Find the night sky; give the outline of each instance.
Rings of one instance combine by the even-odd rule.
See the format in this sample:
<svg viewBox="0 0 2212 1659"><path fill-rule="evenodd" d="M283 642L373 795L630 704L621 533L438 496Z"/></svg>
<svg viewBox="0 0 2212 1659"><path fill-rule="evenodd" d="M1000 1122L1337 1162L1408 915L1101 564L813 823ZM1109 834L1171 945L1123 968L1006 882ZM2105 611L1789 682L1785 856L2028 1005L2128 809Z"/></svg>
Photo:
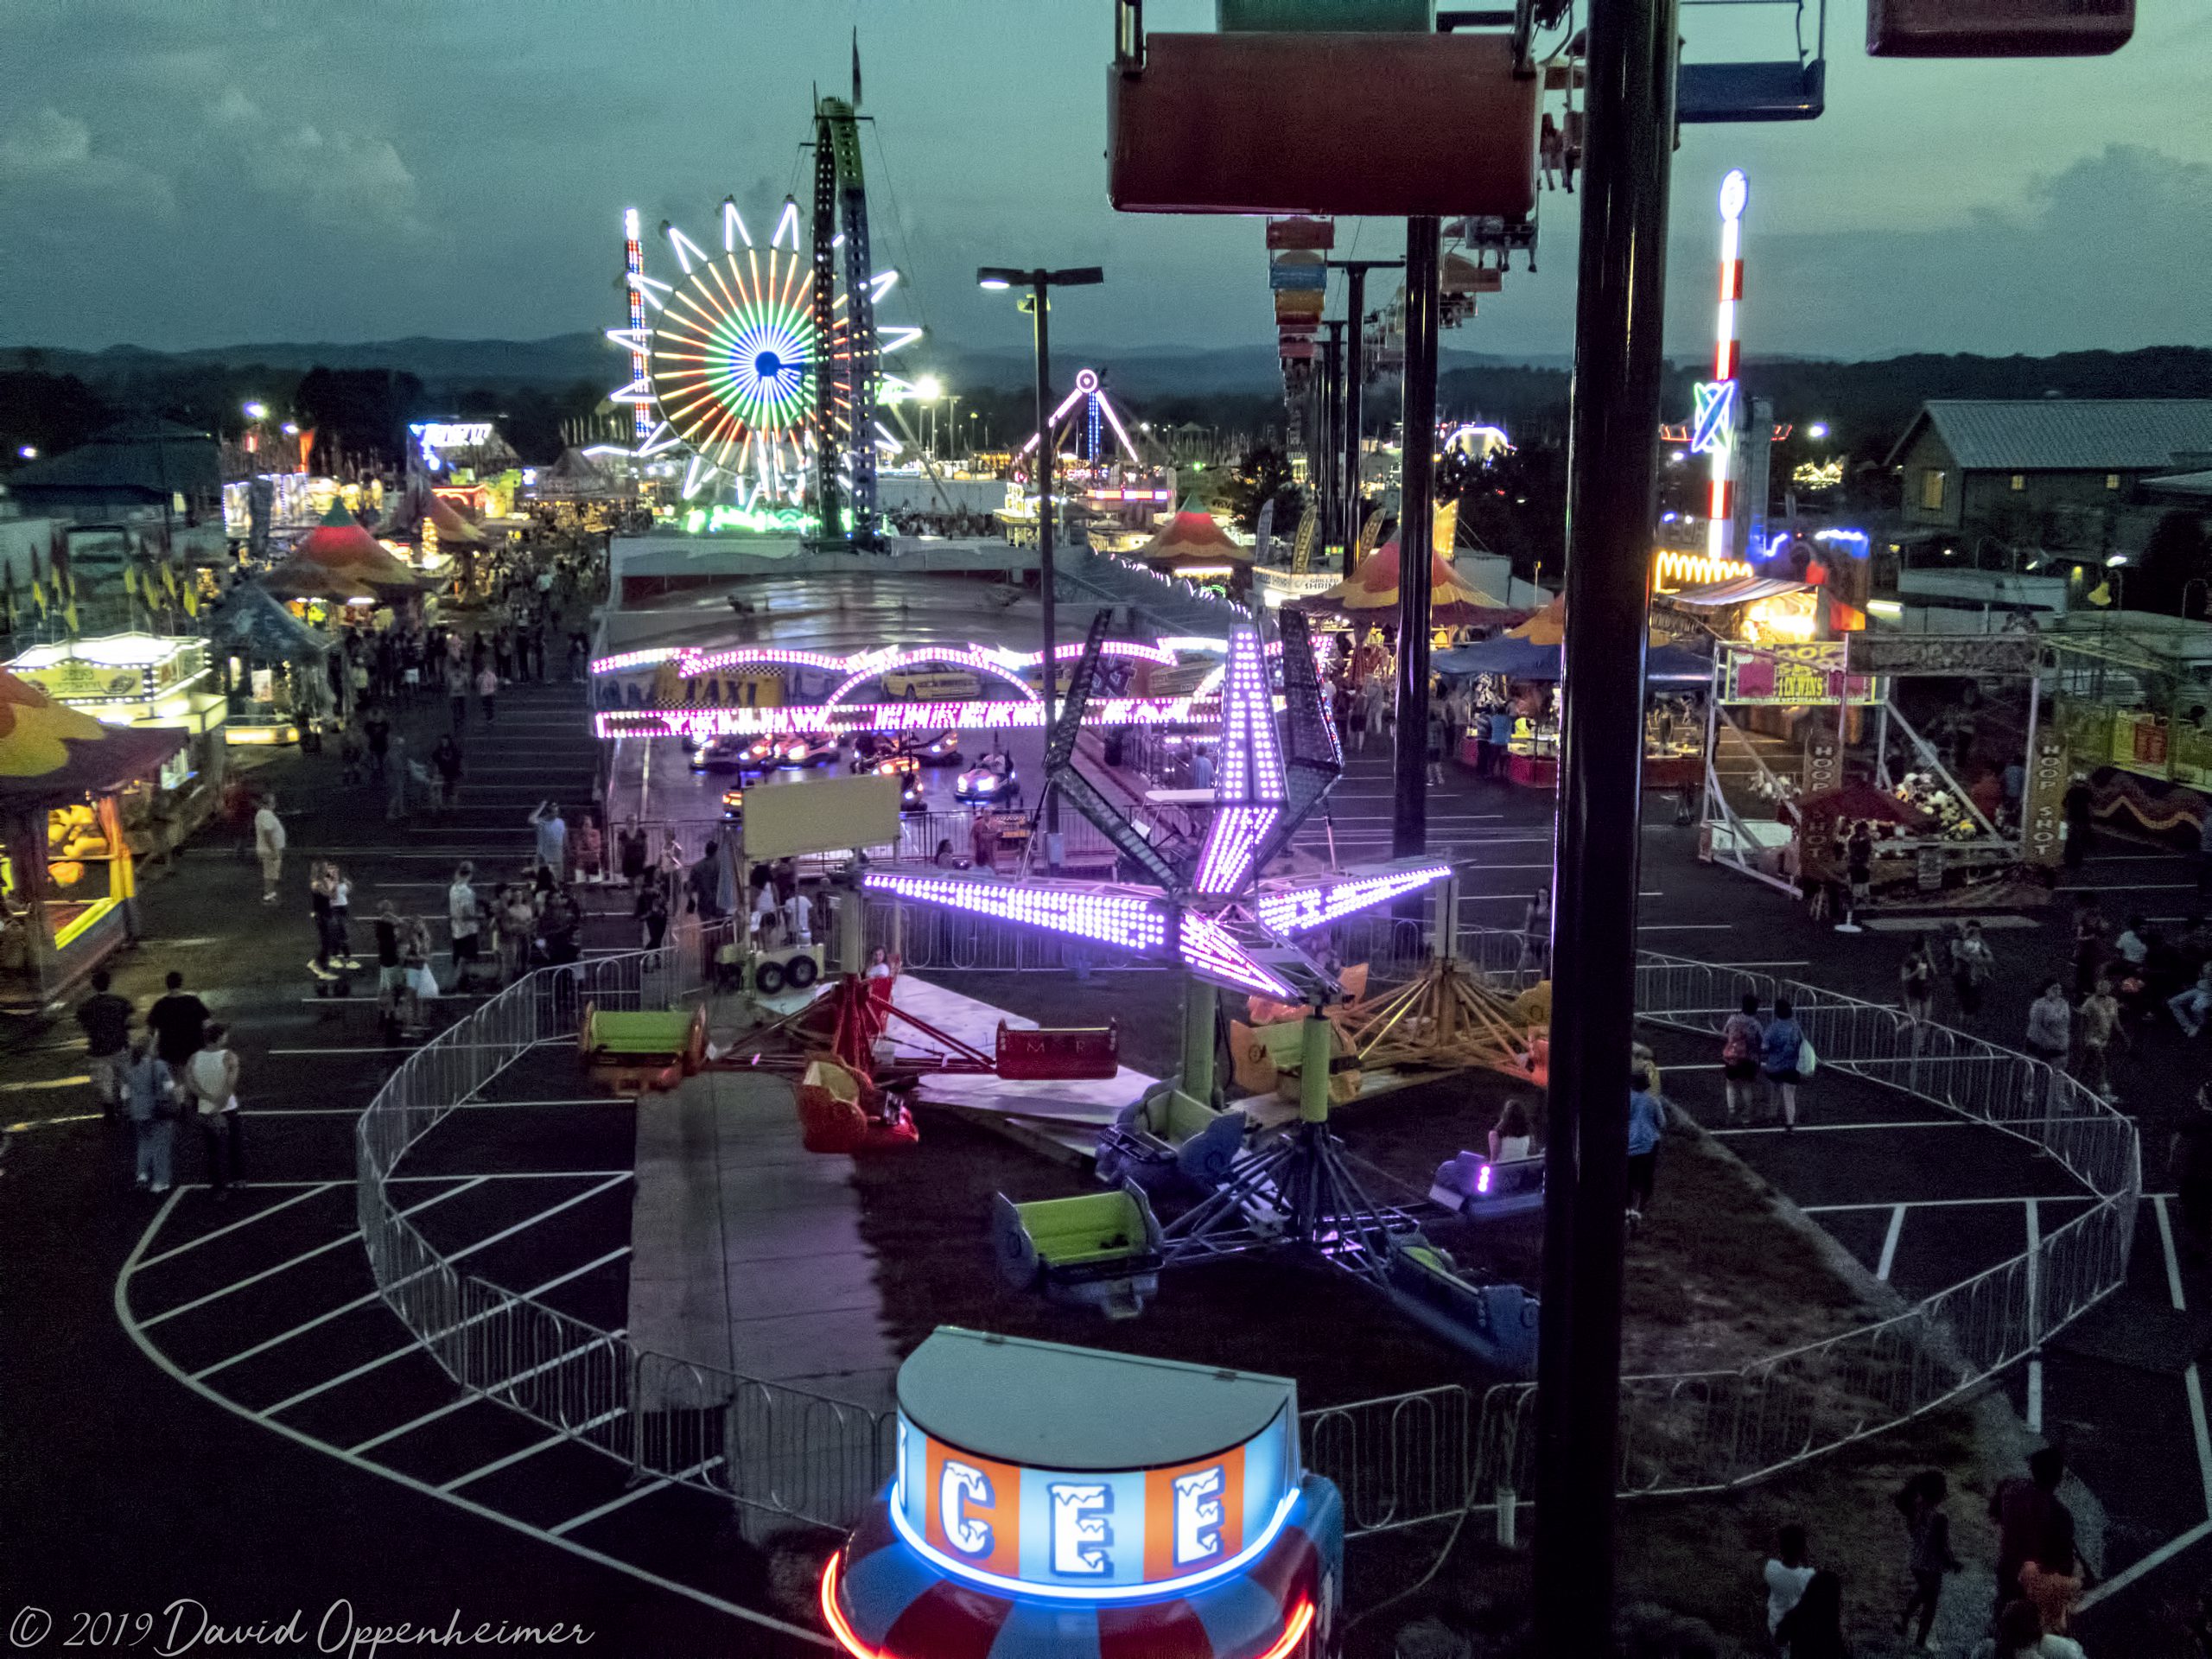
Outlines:
<svg viewBox="0 0 2212 1659"><path fill-rule="evenodd" d="M362 0L334 7L225 0L10 0L0 9L0 344L85 347L447 336L524 339L619 324L620 212L630 204L710 240L725 193L764 225L787 189L805 193L811 87L846 87L851 25L860 24L877 258L908 274L891 315L969 346L1019 349L1025 332L1004 300L974 289L977 263L1102 263L1109 284L1062 302L1055 322L1068 344L1230 345L1272 337L1261 236L1255 221L1116 216L1106 205L1103 153L1111 12L1105 0ZM1694 354L1708 327L1715 187L1731 164L1748 171L1746 348L1851 358L1920 349L2004 353L2212 342L2212 3L2146 0L2136 41L2112 59L1978 64L1874 62L1863 56L1863 0L1840 0L1829 15L1829 112L1810 124L1688 129L1676 161L1671 350ZM1578 196L1545 196L1539 275L1517 274L1452 343L1461 349L1548 354L1567 348ZM1758 55L1704 48L1723 29L1787 54L1788 5L1686 10L1690 55ZM1211 28L1211 0L1152 0L1153 28ZM1395 251L1396 226L1359 225L1361 251Z"/></svg>

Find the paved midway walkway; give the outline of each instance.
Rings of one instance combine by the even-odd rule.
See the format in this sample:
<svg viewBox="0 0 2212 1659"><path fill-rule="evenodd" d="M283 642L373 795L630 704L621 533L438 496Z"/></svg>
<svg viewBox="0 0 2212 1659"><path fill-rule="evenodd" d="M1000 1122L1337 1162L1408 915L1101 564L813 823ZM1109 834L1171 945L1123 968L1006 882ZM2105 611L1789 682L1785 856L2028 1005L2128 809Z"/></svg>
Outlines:
<svg viewBox="0 0 2212 1659"><path fill-rule="evenodd" d="M893 1403L897 1356L884 1333L873 1252L862 1241L850 1156L807 1153L801 1145L792 1086L782 1077L754 1071L709 1071L687 1078L671 1094L646 1096L639 1106L627 1326L639 1349L885 1409Z"/></svg>

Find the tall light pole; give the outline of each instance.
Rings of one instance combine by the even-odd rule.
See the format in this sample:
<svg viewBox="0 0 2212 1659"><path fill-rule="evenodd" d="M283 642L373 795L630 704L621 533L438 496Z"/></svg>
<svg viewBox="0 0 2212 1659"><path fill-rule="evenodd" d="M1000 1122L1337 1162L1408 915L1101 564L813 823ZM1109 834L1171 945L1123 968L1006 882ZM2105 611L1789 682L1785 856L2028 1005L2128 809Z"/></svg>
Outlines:
<svg viewBox="0 0 2212 1659"><path fill-rule="evenodd" d="M1036 432L1039 454L1039 562L1044 648L1042 681L1045 723L1048 734L1053 724L1057 688L1056 627L1053 559L1055 441L1049 427L1050 394L1049 290L1055 286L1096 285L1103 282L1103 268L1030 269L986 267L978 269L977 284L987 290L1028 288L1034 321ZM1058 819L1057 798L1048 794L1046 804L1048 856L1057 864Z"/></svg>

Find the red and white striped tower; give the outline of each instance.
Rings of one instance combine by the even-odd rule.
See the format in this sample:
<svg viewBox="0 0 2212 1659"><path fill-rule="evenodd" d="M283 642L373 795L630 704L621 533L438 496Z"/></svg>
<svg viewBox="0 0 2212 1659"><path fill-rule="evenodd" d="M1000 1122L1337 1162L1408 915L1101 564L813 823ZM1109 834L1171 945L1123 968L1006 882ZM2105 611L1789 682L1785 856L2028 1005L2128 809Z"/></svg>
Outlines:
<svg viewBox="0 0 2212 1659"><path fill-rule="evenodd" d="M1737 456L1735 404L1741 398L1736 385L1739 364L1739 344L1737 335L1737 308L1742 296L1743 269L1740 251L1740 223L1748 199L1748 180L1742 169L1732 169L1724 177L1719 192L1721 229L1719 296L1713 379L1731 401L1732 411L1710 449L1710 481L1708 511L1708 557L1719 561L1729 556L1735 502L1733 477Z"/></svg>
<svg viewBox="0 0 2212 1659"><path fill-rule="evenodd" d="M632 207L625 212L626 263L629 327L632 332L631 356L633 382L642 385L649 374L649 358L644 343L645 325L642 256L638 210ZM652 433L655 423L653 406L649 399L641 399L633 404L633 429L635 442L642 447Z"/></svg>

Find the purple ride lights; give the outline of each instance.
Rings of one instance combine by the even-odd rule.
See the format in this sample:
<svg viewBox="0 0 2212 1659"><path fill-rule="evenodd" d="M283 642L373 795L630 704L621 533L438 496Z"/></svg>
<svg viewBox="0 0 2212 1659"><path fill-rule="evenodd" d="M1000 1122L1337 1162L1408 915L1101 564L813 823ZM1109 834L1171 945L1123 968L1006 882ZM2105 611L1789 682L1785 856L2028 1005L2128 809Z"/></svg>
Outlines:
<svg viewBox="0 0 2212 1659"><path fill-rule="evenodd" d="M1273 931L1288 935L1310 931L1428 886L1450 875L1450 865L1438 862L1389 872L1334 880L1297 887L1263 890L1258 896L1255 908L1261 923Z"/></svg>
<svg viewBox="0 0 2212 1659"><path fill-rule="evenodd" d="M1180 929L1181 954L1185 963L1201 976L1283 1002L1300 1001L1301 993L1258 963L1214 919L1188 911L1182 915Z"/></svg>
<svg viewBox="0 0 2212 1659"><path fill-rule="evenodd" d="M1199 893L1221 896L1241 891L1252 877L1257 849L1279 821L1287 799L1286 780L1274 718L1273 700L1257 629L1242 625L1231 631L1222 690L1221 760L1215 796L1216 810L1192 884Z"/></svg>
<svg viewBox="0 0 2212 1659"><path fill-rule="evenodd" d="M927 877L870 872L862 878L862 887L902 898L1094 940L1135 952L1156 952L1166 949L1171 907L1163 900L1031 882L996 882L979 878Z"/></svg>
<svg viewBox="0 0 2212 1659"><path fill-rule="evenodd" d="M594 716L594 731L599 738L692 736L818 731L996 730L1043 728L1042 701L1007 698L963 702L855 703L832 708L823 705L603 709ZM1194 696L1093 699L1087 720L1099 725L1180 725L1203 722L1207 699Z"/></svg>

